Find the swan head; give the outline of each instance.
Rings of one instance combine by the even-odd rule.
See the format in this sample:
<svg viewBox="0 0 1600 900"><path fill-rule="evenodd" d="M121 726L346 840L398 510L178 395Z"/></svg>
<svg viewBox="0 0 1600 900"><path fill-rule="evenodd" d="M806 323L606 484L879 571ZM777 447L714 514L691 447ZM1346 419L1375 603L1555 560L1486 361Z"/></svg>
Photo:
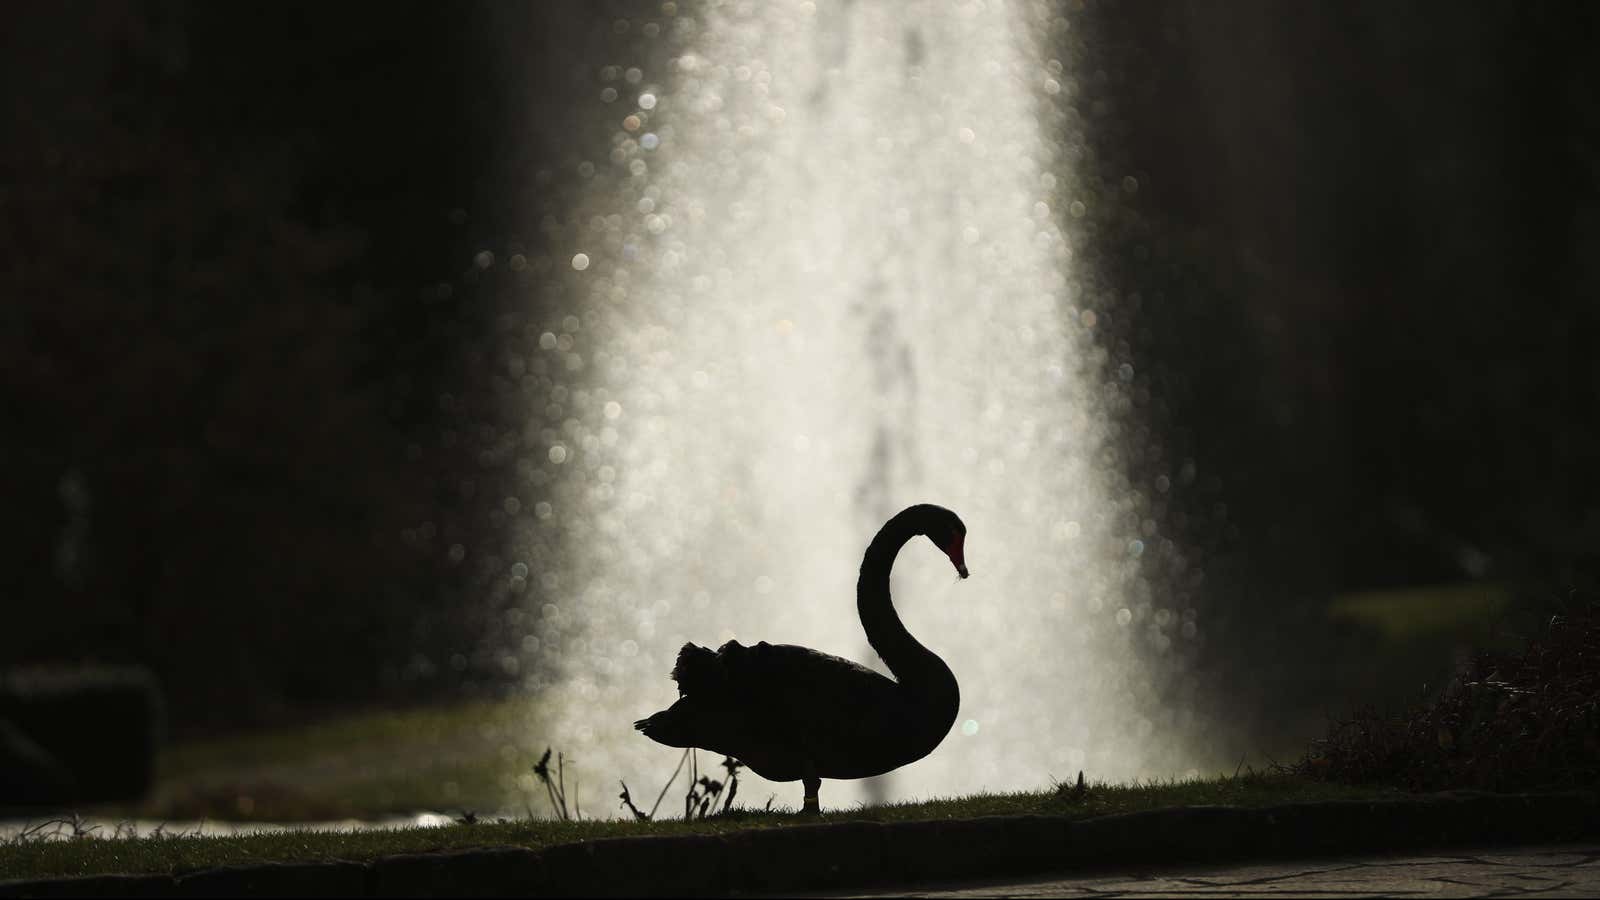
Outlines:
<svg viewBox="0 0 1600 900"><path fill-rule="evenodd" d="M969 575L964 558L964 541L966 533L965 525L956 514L944 508L929 505L929 520L924 532L929 538L950 560L955 567L959 578L966 579Z"/></svg>

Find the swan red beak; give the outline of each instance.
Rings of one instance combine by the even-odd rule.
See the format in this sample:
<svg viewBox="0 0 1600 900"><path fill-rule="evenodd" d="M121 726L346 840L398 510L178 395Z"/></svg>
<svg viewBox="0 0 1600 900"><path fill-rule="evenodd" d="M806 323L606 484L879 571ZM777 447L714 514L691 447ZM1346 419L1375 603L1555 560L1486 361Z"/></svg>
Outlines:
<svg viewBox="0 0 1600 900"><path fill-rule="evenodd" d="M959 577L964 579L970 576L964 560L964 534L957 534L950 539L941 549L951 561L956 568Z"/></svg>

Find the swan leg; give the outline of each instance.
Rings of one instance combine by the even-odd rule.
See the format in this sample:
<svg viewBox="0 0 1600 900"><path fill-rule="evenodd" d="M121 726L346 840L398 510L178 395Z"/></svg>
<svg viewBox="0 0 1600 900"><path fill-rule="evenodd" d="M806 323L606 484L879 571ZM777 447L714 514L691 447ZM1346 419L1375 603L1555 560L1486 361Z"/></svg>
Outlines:
<svg viewBox="0 0 1600 900"><path fill-rule="evenodd" d="M821 779L815 775L813 768L807 765L807 773L802 778L804 793L802 813L820 815L819 794Z"/></svg>

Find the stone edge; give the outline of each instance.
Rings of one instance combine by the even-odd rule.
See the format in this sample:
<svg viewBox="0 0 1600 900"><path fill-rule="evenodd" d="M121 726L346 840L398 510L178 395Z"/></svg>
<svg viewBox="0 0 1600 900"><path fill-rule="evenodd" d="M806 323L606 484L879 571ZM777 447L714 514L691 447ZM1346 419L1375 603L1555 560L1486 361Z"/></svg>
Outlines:
<svg viewBox="0 0 1600 900"><path fill-rule="evenodd" d="M885 823L850 821L749 830L717 835L612 838L533 849L508 847L390 856L367 862L269 863L223 867L175 875L111 875L0 882L0 897L120 896L696 896L863 887L927 880L1015 876L1092 869L1120 863L1221 861L1435 848L1453 845L1560 841L1600 835L1600 795L1581 793L1511 795L1457 792L1417 798L1287 804L1264 808L1182 807L1073 820L1057 816L1012 816Z"/></svg>

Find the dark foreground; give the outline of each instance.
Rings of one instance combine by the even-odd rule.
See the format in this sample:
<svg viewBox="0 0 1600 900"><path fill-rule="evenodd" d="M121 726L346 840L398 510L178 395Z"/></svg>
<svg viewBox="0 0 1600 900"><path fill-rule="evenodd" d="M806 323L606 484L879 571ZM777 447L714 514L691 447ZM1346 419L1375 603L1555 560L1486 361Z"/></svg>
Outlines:
<svg viewBox="0 0 1600 900"><path fill-rule="evenodd" d="M897 889L889 893L828 892L815 897L869 897L892 896L971 898L1002 896L1024 898L1108 896L1120 898L1294 896L1298 897L1399 896L1423 895L1441 898L1477 898L1537 894L1543 897L1600 897L1600 842L1524 847L1506 846L1427 854L1334 857L1326 859L1197 867L1128 867L1119 871L1041 879L1004 879Z"/></svg>
<svg viewBox="0 0 1600 900"><path fill-rule="evenodd" d="M604 839L535 849L499 848L392 856L369 861L237 866L172 875L113 876L0 883L0 896L266 895L457 896L654 896L721 895L880 887L897 891L919 883L1123 869L1170 864L1305 858L1342 854L1417 851L1454 846L1547 844L1600 837L1600 796L1589 794L1512 795L1453 793L1392 800L1299 803L1257 808L1191 807L1077 819L1045 815L893 822L850 821L703 835Z"/></svg>

